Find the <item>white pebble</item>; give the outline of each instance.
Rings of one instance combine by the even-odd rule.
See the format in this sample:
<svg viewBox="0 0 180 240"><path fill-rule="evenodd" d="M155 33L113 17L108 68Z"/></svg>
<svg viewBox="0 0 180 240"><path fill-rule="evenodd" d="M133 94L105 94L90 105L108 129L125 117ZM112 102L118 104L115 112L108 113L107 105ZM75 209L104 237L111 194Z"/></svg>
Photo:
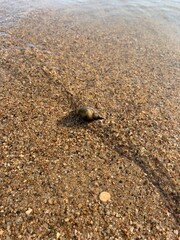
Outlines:
<svg viewBox="0 0 180 240"><path fill-rule="evenodd" d="M26 215L30 215L31 214L33 210L30 208L26 211Z"/></svg>

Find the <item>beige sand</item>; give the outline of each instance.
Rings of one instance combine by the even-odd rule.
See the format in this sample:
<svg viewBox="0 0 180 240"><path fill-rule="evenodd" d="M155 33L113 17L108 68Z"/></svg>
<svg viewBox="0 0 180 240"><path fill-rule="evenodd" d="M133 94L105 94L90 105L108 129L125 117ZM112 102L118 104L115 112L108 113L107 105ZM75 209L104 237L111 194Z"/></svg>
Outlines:
<svg viewBox="0 0 180 240"><path fill-rule="evenodd" d="M97 4L92 9L92 5L84 5L83 11L76 7L34 11L11 26L3 28L6 34L1 34L0 41L0 79L1 151L0 174L0 240L34 239L80 239L109 240L134 239L167 239L172 240L178 238L178 132L179 100L178 92L179 62L179 49L174 28L167 30L167 26L161 27L161 23L138 13L138 17L109 6L105 8ZM96 107L106 118L89 124L79 122L74 113L77 107L82 104L89 104ZM110 199L104 202L99 199L101 192L109 192Z"/></svg>

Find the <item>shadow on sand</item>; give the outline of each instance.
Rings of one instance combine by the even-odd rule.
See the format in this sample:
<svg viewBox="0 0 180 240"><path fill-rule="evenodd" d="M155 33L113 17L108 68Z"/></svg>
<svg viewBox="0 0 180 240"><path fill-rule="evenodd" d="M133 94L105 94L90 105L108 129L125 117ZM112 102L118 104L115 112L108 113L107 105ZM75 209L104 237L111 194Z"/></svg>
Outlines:
<svg viewBox="0 0 180 240"><path fill-rule="evenodd" d="M86 122L81 119L80 118L77 114L76 111L72 111L66 116L65 116L57 121L57 124L60 128L60 126L62 127L77 128L82 128L87 126L88 124L88 122Z"/></svg>

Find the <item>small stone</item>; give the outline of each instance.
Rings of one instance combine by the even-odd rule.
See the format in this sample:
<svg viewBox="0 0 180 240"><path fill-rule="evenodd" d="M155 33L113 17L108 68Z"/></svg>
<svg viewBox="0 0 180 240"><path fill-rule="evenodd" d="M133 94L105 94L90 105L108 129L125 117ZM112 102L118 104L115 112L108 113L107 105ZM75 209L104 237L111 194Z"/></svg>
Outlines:
<svg viewBox="0 0 180 240"><path fill-rule="evenodd" d="M4 232L1 228L0 230L0 234L1 236Z"/></svg>
<svg viewBox="0 0 180 240"><path fill-rule="evenodd" d="M17 224L22 222L23 221L22 217L18 217L16 220L16 222Z"/></svg>
<svg viewBox="0 0 180 240"><path fill-rule="evenodd" d="M51 206L53 203L53 199L51 197L48 201L48 202Z"/></svg>
<svg viewBox="0 0 180 240"><path fill-rule="evenodd" d="M106 214L108 216L110 216L110 211L107 211Z"/></svg>
<svg viewBox="0 0 180 240"><path fill-rule="evenodd" d="M30 208L26 211L26 215L30 215L31 214L33 210Z"/></svg>
<svg viewBox="0 0 180 240"><path fill-rule="evenodd" d="M69 218L65 218L64 220L65 222L69 222Z"/></svg>
<svg viewBox="0 0 180 240"><path fill-rule="evenodd" d="M59 239L61 235L58 231L56 234L56 238Z"/></svg>
<svg viewBox="0 0 180 240"><path fill-rule="evenodd" d="M78 205L79 210L80 209L81 209L83 205L80 203Z"/></svg>
<svg viewBox="0 0 180 240"><path fill-rule="evenodd" d="M99 196L99 197L102 202L106 202L110 200L111 196L109 192L101 192Z"/></svg>

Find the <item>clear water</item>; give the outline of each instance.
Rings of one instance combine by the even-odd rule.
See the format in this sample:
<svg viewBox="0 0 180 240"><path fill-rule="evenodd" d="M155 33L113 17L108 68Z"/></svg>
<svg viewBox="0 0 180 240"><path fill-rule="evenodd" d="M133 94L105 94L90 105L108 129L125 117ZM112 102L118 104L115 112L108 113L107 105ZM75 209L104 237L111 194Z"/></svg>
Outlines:
<svg viewBox="0 0 180 240"><path fill-rule="evenodd" d="M137 25L143 21L146 24L147 28L151 29L156 32L162 32L162 38L166 36L171 42L173 46L175 42L176 48L179 46L180 40L180 0L110 0L37 0L0 0L0 29L1 33L0 36L4 36L7 26L13 26L16 22L25 17L32 11L41 9L46 10L52 10L63 9L63 11L71 12L77 12L81 16L81 20L87 20L87 17L90 23L99 19L103 20L105 24L111 21L115 21L116 23L122 19L132 24L133 22Z"/></svg>
<svg viewBox="0 0 180 240"><path fill-rule="evenodd" d="M164 21L164 23L170 22L179 26L180 24L180 0L110 0L112 1L106 0L47 0L0 0L0 21L1 25L5 23L9 23L14 21L22 17L29 12L35 9L61 8L62 7L68 6L68 9L74 9L76 8L88 11L94 10L97 15L101 9L101 15L103 10L105 15L112 16L120 12L129 17L138 17L138 15L143 15L143 14L147 17L152 18L157 17L154 20Z"/></svg>

